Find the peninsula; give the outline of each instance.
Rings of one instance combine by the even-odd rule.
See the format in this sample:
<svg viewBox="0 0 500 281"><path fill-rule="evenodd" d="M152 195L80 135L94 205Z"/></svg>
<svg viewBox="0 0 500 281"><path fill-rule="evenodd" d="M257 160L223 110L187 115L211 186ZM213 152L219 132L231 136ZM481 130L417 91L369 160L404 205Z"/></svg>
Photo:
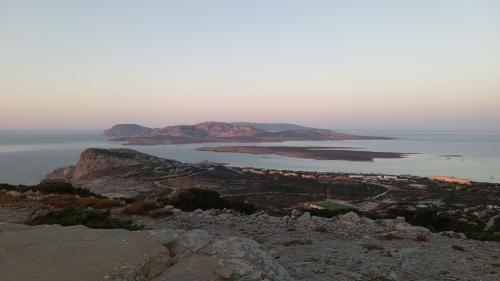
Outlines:
<svg viewBox="0 0 500 281"><path fill-rule="evenodd" d="M221 146L219 147L202 147L197 150L204 151L236 153L259 154L270 154L290 157L311 159L318 160L336 160L359 161L372 161L376 158L402 158L407 156L407 154L392 152L378 152L359 150L353 150L353 149L338 147L305 147L283 146Z"/></svg>

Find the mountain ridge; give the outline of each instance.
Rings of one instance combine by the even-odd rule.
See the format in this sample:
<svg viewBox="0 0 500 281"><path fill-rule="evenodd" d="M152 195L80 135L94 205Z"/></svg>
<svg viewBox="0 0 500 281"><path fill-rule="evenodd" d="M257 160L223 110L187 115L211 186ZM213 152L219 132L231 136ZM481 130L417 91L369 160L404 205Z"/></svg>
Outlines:
<svg viewBox="0 0 500 281"><path fill-rule="evenodd" d="M154 129L135 124L118 124L105 131L104 134L110 141L125 141L129 144L142 145L148 145L178 143L228 142L272 142L295 141L349 140L369 140L392 139L384 137L354 135L325 129L321 129L286 123L261 123L239 122L212 122L203 122L192 125L177 125Z"/></svg>

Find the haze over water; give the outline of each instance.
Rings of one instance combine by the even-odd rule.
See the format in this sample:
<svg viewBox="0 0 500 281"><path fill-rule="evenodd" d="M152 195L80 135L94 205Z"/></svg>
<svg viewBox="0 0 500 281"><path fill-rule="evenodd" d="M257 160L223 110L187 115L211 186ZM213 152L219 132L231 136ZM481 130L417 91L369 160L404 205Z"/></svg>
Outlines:
<svg viewBox="0 0 500 281"><path fill-rule="evenodd" d="M500 131L426 131L398 130L342 130L350 133L395 137L400 139L392 140L348 141L298 142L272 143L248 143L252 145L276 145L357 147L372 151L381 151L417 153L401 159L376 159L372 162L362 162L302 159L268 155L257 155L234 153L220 153L199 151L195 149L202 146L217 146L221 143L148 146L124 146L117 142L107 142L99 131L58 131L50 130L22 131L0 130L0 182L15 184L31 184L39 182L49 172L56 168L76 163L81 152L88 147L111 148L130 148L161 157L194 163L206 160L240 166L311 171L379 173L396 174L407 174L424 176L437 175L445 175L469 178L477 181L500 182ZM449 157L449 155L459 156L464 157ZM233 145L227 143L221 145Z"/></svg>

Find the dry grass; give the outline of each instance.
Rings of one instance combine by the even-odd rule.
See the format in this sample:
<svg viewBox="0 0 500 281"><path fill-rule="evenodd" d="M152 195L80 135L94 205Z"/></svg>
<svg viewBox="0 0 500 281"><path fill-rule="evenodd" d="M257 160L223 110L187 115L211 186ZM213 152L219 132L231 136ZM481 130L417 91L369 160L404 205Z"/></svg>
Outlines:
<svg viewBox="0 0 500 281"><path fill-rule="evenodd" d="M391 240L401 240L404 238L399 235L395 233L388 233L384 234L378 237L380 238L378 239L390 241Z"/></svg>
<svg viewBox="0 0 500 281"><path fill-rule="evenodd" d="M5 192L0 192L0 204L7 204L19 202L21 199L18 197L12 196L8 194Z"/></svg>
<svg viewBox="0 0 500 281"><path fill-rule="evenodd" d="M88 197L84 198L79 198L73 195L49 195L49 196L42 198L41 202L47 205L53 206L59 208L69 207L86 208L102 209L106 209L120 205L119 201L113 199L103 198Z"/></svg>
<svg viewBox="0 0 500 281"><path fill-rule="evenodd" d="M318 232L323 233L327 233L328 231L327 227L324 223L323 225L316 225L314 228L315 231Z"/></svg>
<svg viewBox="0 0 500 281"><path fill-rule="evenodd" d="M142 200L138 200L128 205L124 211L125 214L130 215L145 215L159 207L156 204Z"/></svg>
<svg viewBox="0 0 500 281"><path fill-rule="evenodd" d="M374 250L382 250L386 249L382 246L378 244L372 243L366 243L361 246L365 249L369 251Z"/></svg>

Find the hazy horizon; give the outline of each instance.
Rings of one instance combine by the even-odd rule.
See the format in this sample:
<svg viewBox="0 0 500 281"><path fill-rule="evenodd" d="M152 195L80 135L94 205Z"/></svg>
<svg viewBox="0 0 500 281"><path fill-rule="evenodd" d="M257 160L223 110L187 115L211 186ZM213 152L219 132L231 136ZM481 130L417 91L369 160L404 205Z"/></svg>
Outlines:
<svg viewBox="0 0 500 281"><path fill-rule="evenodd" d="M300 124L335 129L497 130L500 111L500 1L269 1L75 1L0 1L0 129L105 129L116 123L135 123L152 127L212 121L239 121Z"/></svg>

